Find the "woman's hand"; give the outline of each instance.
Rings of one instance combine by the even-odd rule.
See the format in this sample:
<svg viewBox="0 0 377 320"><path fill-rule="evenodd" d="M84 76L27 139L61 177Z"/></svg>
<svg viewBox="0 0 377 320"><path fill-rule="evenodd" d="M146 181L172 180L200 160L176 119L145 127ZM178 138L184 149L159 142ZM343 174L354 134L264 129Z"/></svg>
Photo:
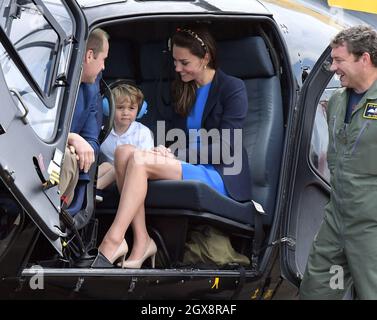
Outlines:
<svg viewBox="0 0 377 320"><path fill-rule="evenodd" d="M160 145L159 146L152 148L151 151L152 152L159 155L170 158L175 158L174 154L172 153L170 149L165 147L166 146Z"/></svg>

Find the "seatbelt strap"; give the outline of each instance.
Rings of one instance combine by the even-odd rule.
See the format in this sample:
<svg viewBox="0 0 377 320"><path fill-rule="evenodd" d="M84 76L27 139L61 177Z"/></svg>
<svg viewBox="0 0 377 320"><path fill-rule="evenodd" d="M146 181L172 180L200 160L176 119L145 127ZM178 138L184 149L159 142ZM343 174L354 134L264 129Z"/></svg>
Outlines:
<svg viewBox="0 0 377 320"><path fill-rule="evenodd" d="M252 248L251 265L254 270L258 270L259 256L260 251L263 241L264 237L263 222L263 215L267 215L266 214L262 206L258 203L253 200L251 200L256 210L254 217L254 236L252 244Z"/></svg>
<svg viewBox="0 0 377 320"><path fill-rule="evenodd" d="M63 205L60 211L60 218L61 220L70 231L74 233L75 236L79 242L80 247L79 248L80 253L83 254L85 253L85 247L81 237L75 225L74 219L73 218L69 212L68 213L66 209Z"/></svg>

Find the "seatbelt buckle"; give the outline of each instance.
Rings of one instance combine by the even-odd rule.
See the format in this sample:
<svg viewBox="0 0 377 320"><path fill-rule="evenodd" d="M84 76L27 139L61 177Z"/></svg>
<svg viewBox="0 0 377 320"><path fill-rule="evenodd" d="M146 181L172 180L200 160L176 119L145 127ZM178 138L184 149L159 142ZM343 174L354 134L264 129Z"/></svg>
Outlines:
<svg viewBox="0 0 377 320"><path fill-rule="evenodd" d="M253 204L257 212L262 215L267 215L264 210L263 206L257 202L253 200L250 201L253 203Z"/></svg>
<svg viewBox="0 0 377 320"><path fill-rule="evenodd" d="M46 190L51 188L59 184L60 180L61 167L62 165L63 154L60 150L56 148L54 154L53 159L51 160L47 169L47 171L49 175L48 179L43 183L43 188Z"/></svg>

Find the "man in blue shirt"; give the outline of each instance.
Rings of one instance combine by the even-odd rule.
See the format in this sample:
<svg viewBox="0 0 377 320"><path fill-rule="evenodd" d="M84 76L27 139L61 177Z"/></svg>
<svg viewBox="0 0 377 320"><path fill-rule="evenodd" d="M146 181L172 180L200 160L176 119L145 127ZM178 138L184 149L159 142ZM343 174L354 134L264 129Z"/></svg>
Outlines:
<svg viewBox="0 0 377 320"><path fill-rule="evenodd" d="M100 73L104 70L105 59L107 58L109 49L108 34L103 30L98 28L91 33L88 40L84 60L80 86L71 126L71 130L68 136L68 141L61 173L59 189L63 202L73 216L78 210L69 210L69 207L72 202L80 204L80 210L84 196L85 186L90 180L88 172L91 166L94 162L99 150L99 143L98 138L102 121L101 100L99 90Z"/></svg>

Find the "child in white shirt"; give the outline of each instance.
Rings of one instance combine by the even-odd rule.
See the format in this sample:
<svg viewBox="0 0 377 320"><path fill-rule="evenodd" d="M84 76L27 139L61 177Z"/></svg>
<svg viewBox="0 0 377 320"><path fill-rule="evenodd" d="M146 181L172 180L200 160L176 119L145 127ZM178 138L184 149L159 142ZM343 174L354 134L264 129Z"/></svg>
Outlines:
<svg viewBox="0 0 377 320"><path fill-rule="evenodd" d="M114 158L114 153L117 146L125 144L131 144L142 150L148 150L154 147L154 144L152 132L145 126L135 120L144 100L144 96L140 89L130 84L121 84L112 89L112 93L114 98L115 104L114 127L108 136L102 144L100 148L101 156L106 161L101 164L98 169L97 189L101 190L105 188L115 181L115 171L113 166Z"/></svg>

